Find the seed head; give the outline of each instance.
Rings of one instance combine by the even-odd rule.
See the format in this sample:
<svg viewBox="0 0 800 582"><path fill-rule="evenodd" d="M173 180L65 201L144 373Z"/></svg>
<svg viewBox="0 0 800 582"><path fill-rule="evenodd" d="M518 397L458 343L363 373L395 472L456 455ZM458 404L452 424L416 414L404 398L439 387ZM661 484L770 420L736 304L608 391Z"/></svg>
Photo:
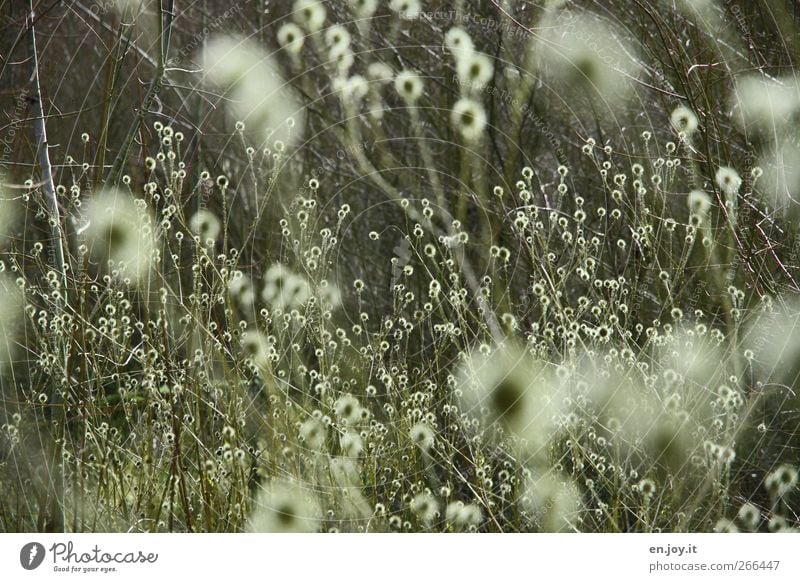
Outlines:
<svg viewBox="0 0 800 582"><path fill-rule="evenodd" d="M727 167L719 167L715 176L715 180L721 191L725 194L728 199L735 199L736 196L742 183L742 180L738 173L733 168Z"/></svg>
<svg viewBox="0 0 800 582"><path fill-rule="evenodd" d="M674 109L670 117L670 123L675 131L682 132L689 137L697 131L699 125L697 116L692 110L685 106L681 105Z"/></svg>
<svg viewBox="0 0 800 582"><path fill-rule="evenodd" d="M257 533L309 533L318 531L321 513L318 502L312 497L311 492L307 491L296 483L285 481L272 483L262 488L256 496L248 523L249 531Z"/></svg>
<svg viewBox="0 0 800 582"><path fill-rule="evenodd" d="M455 127L467 141L476 141L482 136L487 123L486 115L483 106L475 100L464 98L458 101L454 106L451 116L452 122Z"/></svg>
<svg viewBox="0 0 800 582"><path fill-rule="evenodd" d="M295 55L300 53L304 45L305 35L300 27L293 23L286 23L277 31L277 39L280 46L289 53Z"/></svg>
<svg viewBox="0 0 800 582"><path fill-rule="evenodd" d="M439 505L437 500L430 494L426 493L422 493L415 496L412 500L410 506L411 511L414 513L421 522L427 525L433 522L437 515L439 510Z"/></svg>
<svg viewBox="0 0 800 582"><path fill-rule="evenodd" d="M457 69L460 82L474 91L481 91L491 80L494 73L494 65L489 57L481 53L472 52L459 58L457 62Z"/></svg>
<svg viewBox="0 0 800 582"><path fill-rule="evenodd" d="M327 12L322 2L315 0L295 0L294 7L293 17L295 21L309 32L313 33L319 31L322 27L326 19Z"/></svg>
<svg viewBox="0 0 800 582"><path fill-rule="evenodd" d="M207 210L201 209L191 217L189 225L194 234L198 236L204 245L207 241L215 241L219 235L221 230L220 220L214 214Z"/></svg>
<svg viewBox="0 0 800 582"><path fill-rule="evenodd" d="M474 44L469 34L462 27L453 27L445 34L445 45L458 61L469 56L474 52Z"/></svg>
<svg viewBox="0 0 800 582"><path fill-rule="evenodd" d="M435 443L435 438L433 430L426 424L422 423L418 423L410 429L410 437L413 443L423 451L426 452L430 452Z"/></svg>
<svg viewBox="0 0 800 582"><path fill-rule="evenodd" d="M138 281L146 275L149 270L154 246L154 236L152 222L144 201L137 201L128 194L114 189L108 189L95 194L86 207L86 217L88 221L86 232L87 244L94 260L103 265L109 265L134 281Z"/></svg>
<svg viewBox="0 0 800 582"><path fill-rule="evenodd" d="M395 88L399 95L403 99L409 104L413 105L421 97L423 90L423 83L421 78L416 72L406 70L399 72L395 79Z"/></svg>
<svg viewBox="0 0 800 582"><path fill-rule="evenodd" d="M419 0L391 0L388 7L403 20L411 20L415 19L420 15L421 7Z"/></svg>
<svg viewBox="0 0 800 582"><path fill-rule="evenodd" d="M707 213L711 206L711 198L706 192L699 190L694 190L689 193L687 200L687 204L692 214L703 217Z"/></svg>
<svg viewBox="0 0 800 582"><path fill-rule="evenodd" d="M377 9L377 0L347 0L355 16L361 19L366 19L373 16Z"/></svg>

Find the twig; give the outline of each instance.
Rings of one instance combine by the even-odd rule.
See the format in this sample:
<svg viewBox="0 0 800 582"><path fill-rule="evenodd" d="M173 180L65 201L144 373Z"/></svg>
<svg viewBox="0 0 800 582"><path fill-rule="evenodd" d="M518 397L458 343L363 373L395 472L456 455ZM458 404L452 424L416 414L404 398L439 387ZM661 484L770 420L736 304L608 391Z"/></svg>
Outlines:
<svg viewBox="0 0 800 582"><path fill-rule="evenodd" d="M37 155L42 177L42 181L46 202L50 215L49 219L54 250L55 265L50 266L60 271L63 284L62 293L56 300L55 310L57 314L64 310L67 299L67 269L65 259L60 214L55 190L49 153L39 74L39 67L34 25L35 19L33 0L29 0L26 21L26 29L28 33L32 67L32 72L30 80L32 91L30 98L34 111L33 122L37 147ZM51 531L63 531L65 523L63 496L64 492L64 480L63 457L60 450L54 450L52 455L54 472L52 484L53 503L46 528Z"/></svg>
<svg viewBox="0 0 800 582"><path fill-rule="evenodd" d="M42 183L51 220L51 229L57 264L56 266L59 270L66 288L66 267L63 244L60 213L57 201L52 172L52 167L49 156L49 150L41 92L38 57L35 38L33 0L29 0L29 17L26 24L29 35L29 44L32 62L32 72L30 80L32 91L30 97L34 111L33 122L37 147L37 156L42 176Z"/></svg>
<svg viewBox="0 0 800 582"><path fill-rule="evenodd" d="M174 16L174 0L161 0L160 4L159 23L160 48L158 58L157 69L142 103L129 129L125 139L106 180L106 184L113 185L120 179L130 149L141 126L142 121L156 99L164 83L166 71L166 66L170 43L171 29ZM163 8L165 2L167 7Z"/></svg>

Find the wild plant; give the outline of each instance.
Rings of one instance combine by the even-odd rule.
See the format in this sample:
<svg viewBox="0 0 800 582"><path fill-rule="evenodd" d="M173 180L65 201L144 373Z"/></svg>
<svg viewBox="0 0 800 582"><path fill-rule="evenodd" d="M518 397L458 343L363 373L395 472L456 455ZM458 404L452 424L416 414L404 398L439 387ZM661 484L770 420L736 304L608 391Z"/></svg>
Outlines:
<svg viewBox="0 0 800 582"><path fill-rule="evenodd" d="M141 160L97 179L89 132L59 162L54 187L62 219L54 219L40 175L31 171L0 199L0 359L3 402L0 435L0 524L7 531L599 531L789 531L798 528L798 351L796 196L800 92L795 74L779 64L797 58L795 44L766 57L756 49L785 30L764 30L755 47L723 23L749 24L721 2L681 3L674 10L642 5L613 14L597 5L447 2L296 1L279 9L255 36L217 26L186 63L172 63L162 71L193 96L176 104L172 118L142 121ZM53 228L63 236L63 263L54 251ZM207 136L186 120L208 115Z"/></svg>

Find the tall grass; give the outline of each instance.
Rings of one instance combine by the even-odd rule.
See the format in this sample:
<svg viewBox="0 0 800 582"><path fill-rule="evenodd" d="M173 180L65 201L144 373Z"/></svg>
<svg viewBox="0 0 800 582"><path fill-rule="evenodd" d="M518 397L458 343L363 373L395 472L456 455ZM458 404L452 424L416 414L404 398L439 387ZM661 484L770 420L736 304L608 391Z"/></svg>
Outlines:
<svg viewBox="0 0 800 582"><path fill-rule="evenodd" d="M618 13L561 1L535 5L401 2L298 2L278 10L255 38L216 24L208 37L184 39L171 12L152 43L158 72L144 98L148 109L171 83L198 99L181 98L169 120L142 118L121 134L115 162L99 184L95 138L87 131L59 162L55 189L62 219L55 221L37 170L4 187L0 210L0 383L0 528L6 531L596 531L789 531L798 528L798 330L796 210L798 83L790 67L798 48L787 39L786 54L763 55L742 12L712 1L662 9L643 4ZM53 225L66 232L65 280L46 231ZM199 49L189 64L169 61L184 41ZM758 41L790 34L754 19ZM142 148L138 162L127 157L135 142Z"/></svg>

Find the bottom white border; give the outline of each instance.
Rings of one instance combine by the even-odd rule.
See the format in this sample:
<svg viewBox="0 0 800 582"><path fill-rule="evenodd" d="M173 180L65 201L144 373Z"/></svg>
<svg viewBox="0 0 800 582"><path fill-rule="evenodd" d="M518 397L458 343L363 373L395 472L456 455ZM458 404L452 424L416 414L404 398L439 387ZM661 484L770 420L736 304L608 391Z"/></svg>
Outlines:
<svg viewBox="0 0 800 582"><path fill-rule="evenodd" d="M110 581L177 580L179 576L192 576L199 581L236 582L254 580L290 580L330 582L368 579L410 582L433 580L483 581L502 580L573 580L582 575L617 581L632 580L800 579L800 538L789 534L340 534L326 535L232 534L4 534L0 536L0 570L3 580L106 580Z"/></svg>

